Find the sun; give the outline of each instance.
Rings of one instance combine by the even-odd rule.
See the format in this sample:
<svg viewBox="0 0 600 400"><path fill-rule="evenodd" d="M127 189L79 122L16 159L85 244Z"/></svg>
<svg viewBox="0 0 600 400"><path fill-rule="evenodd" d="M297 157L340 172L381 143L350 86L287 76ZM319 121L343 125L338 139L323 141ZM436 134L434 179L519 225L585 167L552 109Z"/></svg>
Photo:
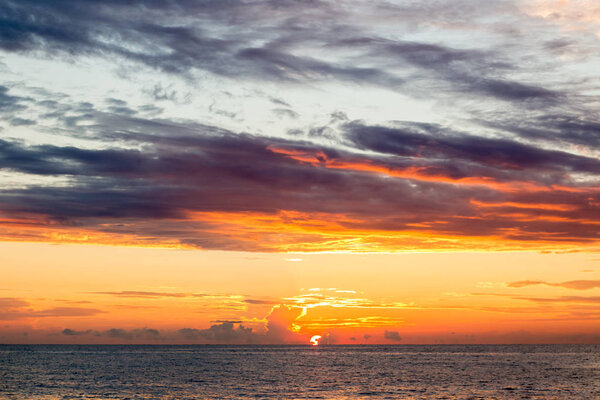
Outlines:
<svg viewBox="0 0 600 400"><path fill-rule="evenodd" d="M315 335L311 337L310 341L313 346L318 346L320 343L322 336L320 335Z"/></svg>

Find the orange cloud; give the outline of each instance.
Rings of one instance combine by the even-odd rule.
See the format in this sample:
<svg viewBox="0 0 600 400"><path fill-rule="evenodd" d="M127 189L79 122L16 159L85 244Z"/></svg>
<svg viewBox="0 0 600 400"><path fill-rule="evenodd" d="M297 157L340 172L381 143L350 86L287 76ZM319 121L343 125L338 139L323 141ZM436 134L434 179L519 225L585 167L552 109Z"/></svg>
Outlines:
<svg viewBox="0 0 600 400"><path fill-rule="evenodd" d="M537 17L542 18L547 21L558 25L565 30L579 31L586 30L591 30L600 36L600 7L596 0L530 0L525 2L522 8L527 14Z"/></svg>
<svg viewBox="0 0 600 400"><path fill-rule="evenodd" d="M504 182L488 177L453 177L447 174L433 173L424 167L411 166L403 168L398 167L392 168L378 164L374 161L360 160L329 159L324 152L318 151L287 149L270 146L268 149L275 153L284 155L298 161L314 166L330 169L336 169L385 175L391 177L428 182L482 186L503 192L546 192L553 191L584 192L592 188L578 188L560 185L539 185L534 182L514 180L510 182Z"/></svg>
<svg viewBox="0 0 600 400"><path fill-rule="evenodd" d="M150 247L183 248L215 248L248 251L279 252L319 252L328 251L351 252L389 252L419 250L440 251L471 250L495 251L510 250L564 250L583 249L596 246L597 241L594 235L598 221L587 221L580 217L551 215L543 216L541 212L561 212L568 206L544 206L503 204L526 212L489 211L501 205L483 205L479 202L473 202L474 206L483 210L478 215L466 216L431 216L435 219L418 222L399 221L389 218L317 212L305 213L294 211L279 211L275 213L251 212L189 212L186 219L162 220L156 223L151 221L137 221L131 225L99 226L87 229L64 226L26 226L20 229L0 225L0 240L19 241L35 241L57 243L82 243ZM191 237L202 236L203 240L197 244L195 239L186 242L180 239L148 234L137 235L123 231L137 230L144 231L159 230L163 232L170 229ZM97 229L108 229L110 233L97 232ZM410 219L427 217L418 215ZM525 221L532 223L524 226Z"/></svg>
<svg viewBox="0 0 600 400"><path fill-rule="evenodd" d="M562 282L555 283L538 280L525 280L512 282L507 283L507 286L513 288L520 288L530 286L539 285L543 285L553 287L560 287L569 289L582 290L586 290L596 288L600 288L600 280L577 280Z"/></svg>
<svg viewBox="0 0 600 400"><path fill-rule="evenodd" d="M27 319L51 318L72 317L90 317L105 312L99 309L83 307L55 307L43 309L34 309L28 301L16 298L0 298L0 319L5 321Z"/></svg>

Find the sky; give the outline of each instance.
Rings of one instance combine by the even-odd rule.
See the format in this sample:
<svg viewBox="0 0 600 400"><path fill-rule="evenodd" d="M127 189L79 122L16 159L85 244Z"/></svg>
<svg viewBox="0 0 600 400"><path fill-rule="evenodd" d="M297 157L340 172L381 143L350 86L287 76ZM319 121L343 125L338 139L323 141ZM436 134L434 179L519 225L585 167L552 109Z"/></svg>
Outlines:
<svg viewBox="0 0 600 400"><path fill-rule="evenodd" d="M488 343L600 343L600 51L600 5L594 0L373 0L219 0L84 0L6 0L0 11L0 343L308 344L312 335L322 336L321 344Z"/></svg>

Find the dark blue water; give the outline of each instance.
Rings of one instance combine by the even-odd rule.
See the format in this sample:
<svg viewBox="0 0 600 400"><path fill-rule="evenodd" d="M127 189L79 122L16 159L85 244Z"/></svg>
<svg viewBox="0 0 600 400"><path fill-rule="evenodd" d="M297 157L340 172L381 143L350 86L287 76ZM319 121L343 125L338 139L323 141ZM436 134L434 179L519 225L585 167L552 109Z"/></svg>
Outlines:
<svg viewBox="0 0 600 400"><path fill-rule="evenodd" d="M319 399L594 399L600 399L600 346L528 345L489 346L485 345L419 346L336 346L316 348L301 346L20 346L0 345L0 399L238 399L242 398Z"/></svg>

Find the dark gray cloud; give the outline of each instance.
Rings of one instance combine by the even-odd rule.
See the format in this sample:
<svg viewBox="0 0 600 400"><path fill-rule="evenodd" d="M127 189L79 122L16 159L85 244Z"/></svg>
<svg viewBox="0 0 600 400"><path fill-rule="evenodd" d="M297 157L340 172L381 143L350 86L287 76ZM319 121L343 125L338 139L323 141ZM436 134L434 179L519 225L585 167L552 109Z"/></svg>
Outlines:
<svg viewBox="0 0 600 400"><path fill-rule="evenodd" d="M168 341L172 343L234 344L269 344L302 342L303 338L290 330L292 322L300 315L302 310L281 305L274 308L267 317L268 322L265 331L257 332L250 328L244 326L241 320L219 320L209 327L204 329L192 328L183 328L176 331L160 331L150 328L133 329L113 328L103 331L79 331L67 328L62 331L62 335L73 337L91 335L119 342L149 342Z"/></svg>
<svg viewBox="0 0 600 400"><path fill-rule="evenodd" d="M209 327L204 329L192 328L184 328L174 331L164 331L146 327L133 329L113 328L101 331L97 330L78 330L66 328L60 333L64 336L68 336L75 340L80 337L97 342L154 343L158 342L181 343L226 344L268 344L291 343L302 343L305 339L290 330L292 322L300 315L301 310L289 308L284 306L279 306L274 308L267 317L268 323L264 332L257 332L250 328L244 326L241 320L219 320Z"/></svg>
<svg viewBox="0 0 600 400"><path fill-rule="evenodd" d="M93 331L91 330L79 331L67 328L61 332L61 334L67 336L78 336L89 335L93 333Z"/></svg>
<svg viewBox="0 0 600 400"><path fill-rule="evenodd" d="M488 116L478 120L483 125L509 132L525 139L554 143L566 143L578 145L591 149L597 149L600 145L600 120L594 109L583 109L578 112L571 112L559 111L551 113L544 113L536 114L525 117L519 113L515 114L507 114L500 116Z"/></svg>
<svg viewBox="0 0 600 400"><path fill-rule="evenodd" d="M375 78L386 73L379 71L347 66L338 66L305 57L297 57L280 49L289 38L281 38L285 33L252 27L262 13L269 14L269 9L275 13L286 12L291 17L302 6L292 3L284 3L275 6L267 2L250 5L235 1L218 4L214 2L175 1L166 3L150 1L137 1L129 3L107 2L97 5L85 2L63 1L48 3L25 1L11 1L5 5L1 14L0 47L6 51L27 52L41 51L51 55L57 52L79 55L102 55L111 54L146 64L170 73L184 74L191 69L200 69L227 76L240 76L281 79L294 81L300 76L318 75L323 78L337 74L341 79L361 79L366 76ZM210 34L210 30L230 23L239 18L238 35L231 31L223 35ZM254 47L253 42L266 39L279 40L277 44ZM197 19L193 23L183 27L179 21L192 15ZM318 10L326 4L316 2L312 5Z"/></svg>
<svg viewBox="0 0 600 400"><path fill-rule="evenodd" d="M535 84L520 82L500 77L505 73L515 69L515 65L497 60L493 52L474 49L457 49L437 44L401 41L369 37L354 37L342 39L338 44L345 47L358 47L365 48L368 55L375 58L401 60L405 63L417 69L416 75L418 80L429 80L445 82L448 86L447 90L456 94L463 93L478 94L500 100L522 103L526 101L533 101L540 105L547 105L555 103L562 97L561 93Z"/></svg>
<svg viewBox="0 0 600 400"><path fill-rule="evenodd" d="M220 233L219 222L188 219L189 212L255 212L276 215L282 210L304 213L322 213L348 216L351 220L338 222L342 228L395 231L422 229L444 234L476 236L499 235L515 241L583 242L596 240L599 236L594 224L579 224L580 219L597 220L600 216L598 192L571 178L575 173L597 181L600 163L597 159L564 151L545 149L515 140L474 136L432 124L397 122L392 126L377 126L348 121L340 126L344 148L318 145L308 141L279 139L228 131L214 126L143 118L91 110L86 104L80 107L96 123L80 130L81 135L103 145L96 149L51 145L29 145L17 140L0 139L0 169L47 177L63 177L69 179L69 185L49 185L29 184L24 187L0 190L0 210L5 214L19 217L29 226L88 229L107 233L141 236L151 242L173 241L197 247L246 250L270 250L269 238L240 240ZM311 242L320 240L318 235L305 234L294 239ZM110 146L116 141L121 147Z"/></svg>
<svg viewBox="0 0 600 400"><path fill-rule="evenodd" d="M600 162L597 158L578 155L562 151L545 149L506 138L489 138L451 131L437 125L408 123L398 128L378 127L352 123L346 126L347 137L355 147L395 156L434 160L429 166L424 166L425 171L430 170L432 174L436 173L436 160L439 160L439 168L453 174L457 178L470 176L487 177L503 180L503 173L508 180L514 180L514 170L532 174L538 171L537 177L532 175L531 179L538 182L559 183L560 177L572 172L595 174L600 170ZM549 179L544 180L543 175Z"/></svg>
<svg viewBox="0 0 600 400"><path fill-rule="evenodd" d="M400 336L398 331L391 331L385 330L384 335L384 339L396 342L398 342L402 341L402 337Z"/></svg>
<svg viewBox="0 0 600 400"><path fill-rule="evenodd" d="M120 328L113 328L102 331L97 331L89 329L88 330L80 331L67 328L61 332L62 335L74 337L85 336L93 336L99 338L107 338L120 341L130 341L134 340L139 341L159 341L165 339L158 330L150 328L141 328L129 330Z"/></svg>
<svg viewBox="0 0 600 400"><path fill-rule="evenodd" d="M256 333L253 332L252 328L246 328L240 323L236 329L234 323L230 322L223 322L211 326L210 328L205 329L183 328L178 331L183 338L194 341L199 341L215 343L244 343L248 344L253 343L257 343Z"/></svg>

